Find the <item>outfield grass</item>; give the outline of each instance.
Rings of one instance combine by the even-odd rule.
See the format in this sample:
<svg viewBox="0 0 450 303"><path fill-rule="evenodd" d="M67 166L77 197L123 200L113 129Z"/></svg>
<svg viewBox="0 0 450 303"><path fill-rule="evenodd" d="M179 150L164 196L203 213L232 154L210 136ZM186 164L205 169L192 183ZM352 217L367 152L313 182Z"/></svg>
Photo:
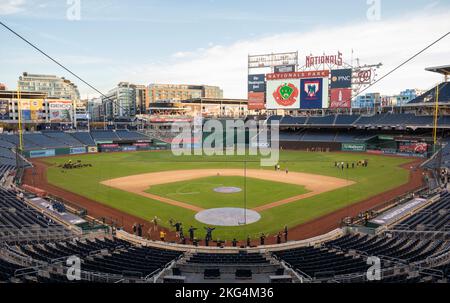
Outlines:
<svg viewBox="0 0 450 303"><path fill-rule="evenodd" d="M161 224L167 226L170 218L182 221L186 225L193 225L199 228L199 237L204 225L195 220L193 211L170 205L134 194L105 186L99 183L108 179L143 173L172 170L210 168L244 168L244 160L248 161L246 168L260 168L259 159L255 157L233 156L216 156L212 157L198 156L174 157L169 150L165 152L148 152L97 154L45 159L51 166L48 171L48 181L52 184L144 219L149 220L156 215L162 220ZM248 235L255 237L262 232L273 234L279 230L286 224L292 227L399 186L408 181L408 171L399 167L399 165L409 162L409 159L365 154L343 153L313 153L293 151L282 151L280 155L281 169L287 168L291 171L304 172L337 177L355 181L353 185L273 208L261 212L261 220L248 226L232 227L218 227L213 235L222 239L238 238L243 239ZM334 161L354 162L367 158L370 165L366 168L359 167L342 171L334 167ZM71 161L81 160L85 163L91 163L93 167L63 171L55 165L66 163L70 157ZM211 207L217 207L214 198L203 203L211 202Z"/></svg>
<svg viewBox="0 0 450 303"><path fill-rule="evenodd" d="M209 177L151 186L146 192L173 199L203 208L228 207L244 207L245 200L244 198L245 194L243 189L246 187L246 202L247 208L252 208L290 197L309 192L302 186L251 178L247 178L245 183L245 177L233 176L215 176ZM218 193L213 190L219 186L232 187L239 187L243 191L235 193Z"/></svg>

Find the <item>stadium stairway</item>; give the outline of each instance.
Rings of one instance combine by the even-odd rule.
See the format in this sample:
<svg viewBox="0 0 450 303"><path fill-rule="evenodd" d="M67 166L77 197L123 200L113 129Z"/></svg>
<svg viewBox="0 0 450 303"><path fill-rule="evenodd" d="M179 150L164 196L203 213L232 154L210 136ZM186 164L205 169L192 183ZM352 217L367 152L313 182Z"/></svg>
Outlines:
<svg viewBox="0 0 450 303"><path fill-rule="evenodd" d="M218 282L222 283L244 281L247 283L267 283L271 282L271 276L289 276L288 280L298 280L295 275L288 274L290 271L282 266L279 261L272 257L269 253L265 254L257 253L248 253L244 250L233 253L191 252L186 252L183 257L178 260L175 265L160 276L159 280L163 281L169 277L177 276L183 278L184 283L214 283Z"/></svg>

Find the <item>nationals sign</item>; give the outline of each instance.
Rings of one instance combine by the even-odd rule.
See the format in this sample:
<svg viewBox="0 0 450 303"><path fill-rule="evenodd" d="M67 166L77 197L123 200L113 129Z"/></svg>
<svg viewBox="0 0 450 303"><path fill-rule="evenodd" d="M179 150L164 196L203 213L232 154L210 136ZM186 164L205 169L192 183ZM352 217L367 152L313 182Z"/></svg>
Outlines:
<svg viewBox="0 0 450 303"><path fill-rule="evenodd" d="M292 79L288 80L269 81L267 85L267 98L266 109L299 109L300 105L299 96L299 80Z"/></svg>

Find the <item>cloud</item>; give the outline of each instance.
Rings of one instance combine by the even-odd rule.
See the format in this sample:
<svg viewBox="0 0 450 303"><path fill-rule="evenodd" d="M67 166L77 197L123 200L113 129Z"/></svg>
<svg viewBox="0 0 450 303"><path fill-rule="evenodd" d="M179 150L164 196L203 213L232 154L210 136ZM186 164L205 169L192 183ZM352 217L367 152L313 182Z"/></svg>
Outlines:
<svg viewBox="0 0 450 303"><path fill-rule="evenodd" d="M428 12L415 15L406 15L392 19L387 19L376 22L362 21L358 23L323 27L304 32L288 32L260 38L238 41L228 45L216 45L193 51L183 49L169 57L168 62L131 67L128 72L131 81L142 83L192 83L218 85L223 88L225 97L236 98L245 98L247 87L247 55L253 54L292 51L299 50L299 64L303 66L306 54L333 54L340 50L344 55L344 61L351 63L351 50L354 49L354 57L360 58L360 64L372 64L382 62L383 66L377 73L381 76L400 63L436 39L444 33L450 30L450 12ZM450 53L450 36L443 40L404 67L370 89L370 92L377 91L387 94L397 93L406 88L429 88L440 80L440 76L424 71L425 67L448 64Z"/></svg>
<svg viewBox="0 0 450 303"><path fill-rule="evenodd" d="M25 4L25 0L0 0L0 15L9 15L18 13L23 11L25 8L24 9Z"/></svg>

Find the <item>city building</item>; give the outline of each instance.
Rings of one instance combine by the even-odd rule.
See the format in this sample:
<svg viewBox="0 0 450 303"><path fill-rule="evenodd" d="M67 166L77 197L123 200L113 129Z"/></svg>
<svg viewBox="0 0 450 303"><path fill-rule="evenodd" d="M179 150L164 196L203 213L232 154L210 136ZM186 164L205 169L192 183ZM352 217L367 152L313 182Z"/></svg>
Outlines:
<svg viewBox="0 0 450 303"><path fill-rule="evenodd" d="M145 85L135 85L136 95L136 114L146 114L149 106L147 88Z"/></svg>
<svg viewBox="0 0 450 303"><path fill-rule="evenodd" d="M163 100L154 102L151 104L149 109L153 116L163 115L174 116L179 115L193 117L197 116L210 117L231 117L236 118L245 116L249 113L248 108L248 99L235 99L213 98L192 98L178 101L170 100Z"/></svg>
<svg viewBox="0 0 450 303"><path fill-rule="evenodd" d="M220 87L214 86L200 85L196 85L162 84L150 84L148 87L148 103L152 103L157 101L166 100L182 100L202 98L215 98L219 99L223 98L223 91Z"/></svg>
<svg viewBox="0 0 450 303"><path fill-rule="evenodd" d="M425 93L426 92L425 90L415 89L407 89L403 91L397 96L397 106L402 106L409 102L413 100L417 97Z"/></svg>
<svg viewBox="0 0 450 303"><path fill-rule="evenodd" d="M104 112L104 107L102 102L102 98L98 97L100 98L97 98L89 99L87 103L87 111L91 120L94 121L99 121L103 120L105 115Z"/></svg>
<svg viewBox="0 0 450 303"><path fill-rule="evenodd" d="M381 97L380 93L366 93L368 94L361 95L356 97L356 99L352 101L352 108L358 108L365 109L363 108L370 109L377 108L381 107Z"/></svg>
<svg viewBox="0 0 450 303"><path fill-rule="evenodd" d="M134 117L136 114L137 105L136 102L136 85L132 84L128 82L120 82L116 87L109 91L106 95L106 97L102 97L102 102L104 107L104 111L106 115L106 119L110 120L118 118L129 117Z"/></svg>
<svg viewBox="0 0 450 303"><path fill-rule="evenodd" d="M18 88L20 91L35 92L45 92L49 98L57 98L62 99L71 100L76 103L80 101L80 94L78 89L76 85L69 80L54 75L32 74L25 72L19 78L18 84Z"/></svg>

